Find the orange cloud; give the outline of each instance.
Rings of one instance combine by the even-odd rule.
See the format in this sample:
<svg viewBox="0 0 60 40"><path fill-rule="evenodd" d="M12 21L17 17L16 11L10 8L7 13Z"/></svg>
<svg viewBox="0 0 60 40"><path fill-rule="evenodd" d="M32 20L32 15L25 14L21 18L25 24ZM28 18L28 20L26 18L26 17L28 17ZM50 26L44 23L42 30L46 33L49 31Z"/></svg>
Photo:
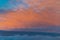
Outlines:
<svg viewBox="0 0 60 40"><path fill-rule="evenodd" d="M14 29L14 28L31 28L32 27L32 25L35 25L35 26L38 25L39 22L39 25L41 25L44 24L44 26L47 26L49 24L49 25L57 25L57 26L60 26L60 14L59 13L58 14L56 10L57 10L57 8L59 9L57 5L55 5L55 1L53 0L50 1L50 0L48 1L48 4L46 4L46 1L42 2L41 5L39 4L39 6L36 7L39 12L37 12L34 10L34 6L27 9L22 9L22 10L19 9L15 11L11 11L6 13L6 14L2 14L0 15L0 28L2 30ZM45 6L45 8L44 9L39 9ZM35 0L33 3L35 3L37 1ZM45 23L49 23L45 25ZM56 8L55 6L57 6ZM51 2L52 1L52 3ZM32 4L30 3L30 4ZM54 3L52 4L52 3ZM49 5L51 5L49 6ZM40 26L39 26L40 27Z"/></svg>

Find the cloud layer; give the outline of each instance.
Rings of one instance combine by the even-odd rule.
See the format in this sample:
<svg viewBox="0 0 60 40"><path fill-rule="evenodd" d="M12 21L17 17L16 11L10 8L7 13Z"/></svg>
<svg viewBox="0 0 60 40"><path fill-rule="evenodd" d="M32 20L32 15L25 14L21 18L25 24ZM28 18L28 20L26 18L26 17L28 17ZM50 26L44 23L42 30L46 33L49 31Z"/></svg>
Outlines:
<svg viewBox="0 0 60 40"><path fill-rule="evenodd" d="M0 14L0 30L8 30L9 29L10 30L10 29L21 29L21 28L41 28L41 27L46 28L49 27L53 25L53 26L59 27L60 26L60 12L59 11L60 11L59 7L60 8L60 5L58 5L59 3L56 2L60 2L56 0L49 0L49 1L48 0L45 0L45 1L34 0L31 2L30 1L22 1L27 4L26 5L25 4L22 5L20 4L20 5L18 5L18 7L16 9L13 9L6 12L6 14ZM26 6L28 6L26 10ZM28 5L27 5L28 2ZM36 6L35 3L36 3ZM41 2L39 3L39 2ZM18 0L17 0L18 1ZM57 3L57 4L56 3ZM25 6L24 5L25 5Z"/></svg>

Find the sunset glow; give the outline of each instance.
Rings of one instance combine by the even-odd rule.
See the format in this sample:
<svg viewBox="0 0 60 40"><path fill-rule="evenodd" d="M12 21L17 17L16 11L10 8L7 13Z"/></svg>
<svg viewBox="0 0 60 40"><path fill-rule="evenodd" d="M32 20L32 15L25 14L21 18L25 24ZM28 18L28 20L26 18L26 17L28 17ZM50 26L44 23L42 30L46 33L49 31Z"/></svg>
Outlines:
<svg viewBox="0 0 60 40"><path fill-rule="evenodd" d="M23 0L23 4L20 4L18 3L19 2L19 0L16 0L17 2L16 3L18 3L18 4L15 4L19 6L16 6L14 8L10 9L8 8L7 12L5 12L5 14L0 12L0 30L10 30L10 29L19 29L20 28L21 29L21 28L32 28L36 26L38 28L42 26L44 27L44 26L47 27L48 24L48 27L49 27L49 25L60 26L60 5L57 5L58 3L57 2L59 2L58 0L44 0L43 1L41 0L41 1L40 0L34 0L32 1L30 0L30 1L29 0ZM12 2L9 2L12 3L14 5ZM25 5L24 3L26 3ZM19 4L19 5L18 4ZM6 10L6 9L5 10ZM39 26L38 26L39 25Z"/></svg>

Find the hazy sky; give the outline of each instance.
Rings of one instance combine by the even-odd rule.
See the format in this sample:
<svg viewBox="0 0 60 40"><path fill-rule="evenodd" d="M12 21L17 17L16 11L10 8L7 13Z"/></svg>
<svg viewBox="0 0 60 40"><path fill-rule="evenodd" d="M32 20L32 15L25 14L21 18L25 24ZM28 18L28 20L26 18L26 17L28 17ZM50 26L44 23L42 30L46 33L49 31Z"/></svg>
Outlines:
<svg viewBox="0 0 60 40"><path fill-rule="evenodd" d="M8 30L8 29L21 29L21 28L40 28L43 27L43 28L47 28L47 27L53 26L54 27L55 26L55 27L59 27L60 26L60 12L59 11L60 11L59 7L60 8L60 5L58 5L59 3L58 2L60 2L60 1L57 1L57 0L43 0L42 2L41 0L33 0L33 1L32 0L16 0L14 1L14 0L13 1L12 0L10 1L9 0L0 0L0 12L1 14L0 14L0 30ZM6 12L6 14L1 13L1 12L4 12L5 13ZM12 9L12 10L9 10L9 9ZM26 9L26 8L28 8ZM4 10L4 9L6 9ZM12 10L14 10L12 11Z"/></svg>

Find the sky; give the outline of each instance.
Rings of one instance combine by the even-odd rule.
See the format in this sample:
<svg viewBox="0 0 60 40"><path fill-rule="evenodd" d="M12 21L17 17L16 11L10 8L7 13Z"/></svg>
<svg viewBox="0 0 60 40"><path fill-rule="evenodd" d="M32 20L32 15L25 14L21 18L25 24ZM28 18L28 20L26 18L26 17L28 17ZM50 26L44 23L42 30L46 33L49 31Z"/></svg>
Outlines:
<svg viewBox="0 0 60 40"><path fill-rule="evenodd" d="M60 2L59 4L60 1L58 0L0 0L0 30L9 30L22 29L27 29L38 28L43 28L47 29L48 28L49 29L50 28L54 28L54 30L55 30L57 26L57 30L60 26L60 4L59 6ZM50 31L52 29L48 30ZM42 30L43 30L44 29L42 29Z"/></svg>

